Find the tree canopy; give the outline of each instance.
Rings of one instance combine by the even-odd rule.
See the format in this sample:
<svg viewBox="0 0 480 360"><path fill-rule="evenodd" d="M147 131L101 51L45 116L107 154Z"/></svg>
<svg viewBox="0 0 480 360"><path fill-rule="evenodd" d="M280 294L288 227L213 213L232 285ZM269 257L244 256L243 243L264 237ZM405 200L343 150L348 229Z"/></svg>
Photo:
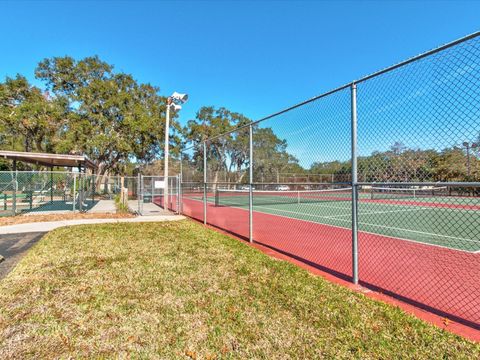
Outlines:
<svg viewBox="0 0 480 360"><path fill-rule="evenodd" d="M163 149L161 145L165 129L166 97L159 95L159 88L148 84L139 83L131 75L114 71L114 67L95 56L77 60L67 56L45 59L39 63L35 73L37 79L45 83L46 92L29 84L25 77L18 75L14 78L6 78L5 82L0 84L0 147L28 151L67 153L85 153L97 166L101 175L107 172L120 173L125 172L126 165L132 162L139 164L150 162L162 154ZM180 128L173 111L171 131L172 151L179 152L181 126Z"/></svg>
<svg viewBox="0 0 480 360"><path fill-rule="evenodd" d="M203 169L203 151L202 141L208 139L206 145L209 182L234 182L238 183L247 182L248 177L245 176L250 165L249 152L249 127L250 119L241 114L230 111L224 108L210 107L201 107L197 113L195 119L189 121L184 131L187 139L193 143L192 166L198 169ZM286 170L298 163L298 160L286 152L287 142L277 137L271 128L260 128L256 123L252 128L253 136L253 146L255 150L255 157L254 176L272 181L278 178L279 172Z"/></svg>

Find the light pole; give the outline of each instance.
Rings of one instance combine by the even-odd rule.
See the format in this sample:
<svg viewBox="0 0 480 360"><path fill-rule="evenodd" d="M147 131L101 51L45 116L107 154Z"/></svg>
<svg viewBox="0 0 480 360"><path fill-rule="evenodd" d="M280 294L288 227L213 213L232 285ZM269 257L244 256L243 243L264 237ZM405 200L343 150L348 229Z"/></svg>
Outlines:
<svg viewBox="0 0 480 360"><path fill-rule="evenodd" d="M470 159L470 149L474 149L477 148L477 144L475 143L464 142L463 145L466 149L467 153L467 175L470 179L471 172Z"/></svg>
<svg viewBox="0 0 480 360"><path fill-rule="evenodd" d="M164 159L164 194L163 198L164 202L164 210L168 210L169 186L168 178L169 174L169 170L168 166L169 162L169 138L170 116L170 110L172 106L176 110L181 110L181 104L184 104L188 99L188 95L175 92L167 99L166 119L165 128L165 136Z"/></svg>

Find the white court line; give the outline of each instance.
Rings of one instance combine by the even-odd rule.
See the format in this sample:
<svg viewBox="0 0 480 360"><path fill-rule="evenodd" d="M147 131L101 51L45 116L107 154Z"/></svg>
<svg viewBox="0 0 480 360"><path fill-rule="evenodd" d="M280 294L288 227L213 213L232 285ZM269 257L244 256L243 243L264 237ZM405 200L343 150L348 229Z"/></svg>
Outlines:
<svg viewBox="0 0 480 360"><path fill-rule="evenodd" d="M359 222L359 224L390 229L410 232L427 235L442 237L471 242L476 243L480 243L478 240L467 239L463 238L446 235L439 234L435 233L431 233L414 230L407 229L388 226L368 223L363 222ZM275 209L261 206L257 206L258 208L269 209L267 210L286 212L294 214L313 217L318 218L324 218L328 219L328 217L317 215L313 215L302 213L285 210ZM333 219L331 220L348 221L352 220L340 219Z"/></svg>
<svg viewBox="0 0 480 360"><path fill-rule="evenodd" d="M429 208L423 208L419 207L417 208L405 209L401 210L397 210L379 211L363 212L359 212L359 215L366 215L379 214L392 213L405 212L412 211L429 210ZM340 215L330 216L325 218L331 218L333 219L340 216L351 216L351 212L350 214Z"/></svg>
<svg viewBox="0 0 480 360"><path fill-rule="evenodd" d="M359 199L359 207L367 205L370 206L390 206L397 207L419 208L419 207L432 210L433 211L448 211L446 210L453 211L464 211L468 212L473 211L479 212L479 209L473 209L457 208L428 206L412 205L405 204L400 202L391 204L385 203L379 203L371 201L362 201L362 199ZM305 205L321 207L328 207L323 205L325 203L301 203L297 205ZM338 209L351 209L351 206L343 208ZM462 205L460 204L448 204L451 205ZM427 204L426 202L421 204Z"/></svg>
<svg viewBox="0 0 480 360"><path fill-rule="evenodd" d="M460 208L438 207L430 206L410 205L399 202L390 204L388 203L379 203L367 201L365 202L361 200L371 200L369 199L363 199L359 198L359 206L363 205L374 206L380 206L382 207L387 206L400 207L404 208L407 207L415 210L420 208L426 210L439 211L437 210L464 211L480 211L477 209L464 209ZM274 201L271 202L273 203L265 205L287 205L304 206L306 205L316 207L338 209L347 210L351 209L351 205L343 207L328 205L331 202L327 201L318 203L310 203L306 202L282 204ZM224 199L223 202L224 205L235 206L248 206L248 204L242 205L237 202L230 202ZM351 202L351 200L336 200L339 201ZM335 203L335 200L331 201ZM254 200L255 203L255 197Z"/></svg>
<svg viewBox="0 0 480 360"><path fill-rule="evenodd" d="M282 204L277 202L273 202L270 204L265 204L268 205L295 205L300 206L307 205L316 206L320 206L324 208L328 208L346 210L351 209L351 206L345 207L340 207L336 206L326 205L325 204L329 203L327 202L321 204L303 203L288 203ZM237 203L239 202L230 202L223 200L221 204L222 205L230 205L228 206L234 205L243 206ZM248 206L248 203L244 205L244 206ZM253 204L255 205L253 206L259 206L257 205ZM255 199L254 202L255 204Z"/></svg>
<svg viewBox="0 0 480 360"><path fill-rule="evenodd" d="M388 235L376 233L364 230L359 230L359 232L376 236L380 236L392 239L397 240L428 246L436 247L453 251L457 251L472 254L480 253L480 250L474 251L467 250L436 244L409 239ZM314 224L319 225L323 225L335 228L347 230L353 230L349 227L347 227L329 224L325 224L310 220L300 219L278 214L273 214L270 212L259 211L253 210L259 213L274 216L285 218L290 220L294 219L295 220ZM240 209L238 210L249 211L243 207L231 206L233 208ZM195 200L191 198L191 200L198 201L203 203L203 200Z"/></svg>
<svg viewBox="0 0 480 360"><path fill-rule="evenodd" d="M322 219L334 219L338 217L347 216L352 216L351 212L347 214L333 215L318 215L310 214L302 212L292 211L280 209L276 209L258 205L254 205L254 207L262 208L270 210L289 212L293 213L293 214L313 216ZM414 211L427 210L431 209L427 207L423 207L413 206L413 207L406 209L393 210L379 211L370 211L360 212L359 215L364 215L383 214L401 212ZM349 210L353 207L349 206L348 208L343 208L331 206L321 206L324 207L328 207L336 209ZM315 204L306 204L309 205L317 205Z"/></svg>

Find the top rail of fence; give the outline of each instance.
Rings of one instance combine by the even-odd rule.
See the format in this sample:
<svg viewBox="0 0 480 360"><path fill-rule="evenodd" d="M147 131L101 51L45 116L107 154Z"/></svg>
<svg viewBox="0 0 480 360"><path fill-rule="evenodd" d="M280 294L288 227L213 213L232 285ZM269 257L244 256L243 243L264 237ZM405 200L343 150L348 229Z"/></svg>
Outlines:
<svg viewBox="0 0 480 360"><path fill-rule="evenodd" d="M454 186L461 187L480 187L480 182L356 182L356 185L363 186L367 185L368 186L372 185L375 186L451 186L456 187Z"/></svg>
<svg viewBox="0 0 480 360"><path fill-rule="evenodd" d="M439 52L474 38L480 36L480 30L473 33L425 52L422 53L395 64L353 81L321 94L271 114L252 122L245 124L227 132L205 139L207 142L259 123L278 116L285 113L332 94L348 88L354 84L362 83L370 79L391 71ZM200 145L193 145L183 149L183 151L190 150Z"/></svg>

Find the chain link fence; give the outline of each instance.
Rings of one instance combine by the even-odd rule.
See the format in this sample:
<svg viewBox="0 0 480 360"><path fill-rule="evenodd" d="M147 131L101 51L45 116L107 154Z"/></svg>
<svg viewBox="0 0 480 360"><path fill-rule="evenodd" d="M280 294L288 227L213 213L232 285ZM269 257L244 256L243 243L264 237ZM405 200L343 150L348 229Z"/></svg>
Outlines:
<svg viewBox="0 0 480 360"><path fill-rule="evenodd" d="M41 213L64 211L88 211L94 204L88 199L90 184L89 179L81 174L58 172L13 171L9 172L0 172L0 216L30 213L34 212Z"/></svg>
<svg viewBox="0 0 480 360"><path fill-rule="evenodd" d="M469 36L393 66L230 132L207 140L183 151L181 171L181 213L271 248L337 276L393 296L407 302L473 327L480 329L480 160L480 32Z"/></svg>
<svg viewBox="0 0 480 360"><path fill-rule="evenodd" d="M0 216L11 216L21 214L43 214L67 212L108 212L115 211L115 199L120 196L123 187L127 207L133 212L143 215L158 213L163 211L165 182L163 176L119 176L105 175L101 176L75 172L35 171L1 171L0 176ZM180 197L179 176L168 177L168 186L167 209L178 213L180 206Z"/></svg>

